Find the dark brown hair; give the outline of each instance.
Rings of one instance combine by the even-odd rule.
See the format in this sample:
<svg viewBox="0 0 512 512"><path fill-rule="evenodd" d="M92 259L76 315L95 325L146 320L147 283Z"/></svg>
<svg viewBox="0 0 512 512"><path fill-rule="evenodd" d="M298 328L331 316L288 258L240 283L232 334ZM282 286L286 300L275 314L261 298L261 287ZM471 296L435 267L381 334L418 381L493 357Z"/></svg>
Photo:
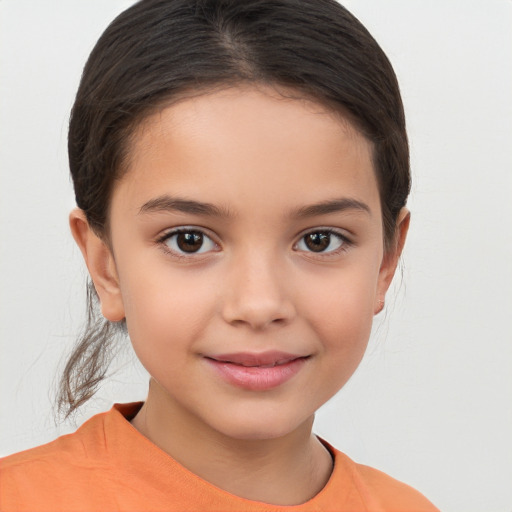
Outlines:
<svg viewBox="0 0 512 512"><path fill-rule="evenodd" d="M410 187L409 156L403 108L395 73L385 54L370 34L356 18L334 0L142 0L118 16L100 37L85 66L70 119L68 145L70 168L74 185L77 205L84 211L90 225L100 237L108 240L109 202L115 182L123 175L133 132L147 116L188 92L199 92L242 83L250 83L280 86L326 105L342 114L372 143L374 163L381 199L385 247L389 248L394 238L398 214L406 202ZM89 284L89 314L86 328L64 371L58 399L59 408L67 415L91 397L106 373L115 335L123 331L124 322L118 325L110 323L101 317L94 288Z"/></svg>

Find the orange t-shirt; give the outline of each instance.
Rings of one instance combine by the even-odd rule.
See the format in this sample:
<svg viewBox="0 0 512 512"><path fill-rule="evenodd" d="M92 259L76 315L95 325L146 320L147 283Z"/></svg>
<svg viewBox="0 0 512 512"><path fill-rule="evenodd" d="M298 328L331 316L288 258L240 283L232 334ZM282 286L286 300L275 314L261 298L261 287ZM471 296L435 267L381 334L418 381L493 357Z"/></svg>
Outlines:
<svg viewBox="0 0 512 512"><path fill-rule="evenodd" d="M438 510L417 491L377 470L355 463L342 453L327 445L335 459L333 473L323 490L306 503L294 506L276 506L237 497L216 487L187 470L137 431L128 421L140 409L140 404L115 405L109 412L95 415L73 434L63 436L48 444L0 459L0 512L52 512L151 511L182 512L191 511L298 512L315 511L360 512L433 512Z"/></svg>

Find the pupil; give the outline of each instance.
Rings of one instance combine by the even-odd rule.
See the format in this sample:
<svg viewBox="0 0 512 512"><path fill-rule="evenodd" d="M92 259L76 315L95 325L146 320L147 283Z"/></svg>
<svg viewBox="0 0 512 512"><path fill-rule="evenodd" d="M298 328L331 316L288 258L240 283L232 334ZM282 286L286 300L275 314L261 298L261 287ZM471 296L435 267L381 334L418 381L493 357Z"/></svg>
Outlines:
<svg viewBox="0 0 512 512"><path fill-rule="evenodd" d="M182 251L191 253L196 251L200 249L202 245L203 241L203 237L201 233L195 232L188 232L186 233L179 233L177 237L177 245Z"/></svg>
<svg viewBox="0 0 512 512"><path fill-rule="evenodd" d="M312 233L306 236L306 244L309 249L315 252L320 252L324 250L329 246L330 242L330 235L327 233L318 232L316 233Z"/></svg>

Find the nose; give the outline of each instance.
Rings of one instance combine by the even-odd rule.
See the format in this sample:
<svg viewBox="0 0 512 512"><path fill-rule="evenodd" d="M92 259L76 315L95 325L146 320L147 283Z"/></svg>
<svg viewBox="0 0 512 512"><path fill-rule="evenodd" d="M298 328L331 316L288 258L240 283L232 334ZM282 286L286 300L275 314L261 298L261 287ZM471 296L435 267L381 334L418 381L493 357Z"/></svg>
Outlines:
<svg viewBox="0 0 512 512"><path fill-rule="evenodd" d="M277 264L276 259L269 255L260 254L248 254L232 262L231 269L225 285L225 290L222 308L222 314L225 321L235 326L240 326L244 325L254 330L262 330L273 325L284 325L289 323L296 314L295 306L291 295L291 284L288 279L282 265Z"/></svg>

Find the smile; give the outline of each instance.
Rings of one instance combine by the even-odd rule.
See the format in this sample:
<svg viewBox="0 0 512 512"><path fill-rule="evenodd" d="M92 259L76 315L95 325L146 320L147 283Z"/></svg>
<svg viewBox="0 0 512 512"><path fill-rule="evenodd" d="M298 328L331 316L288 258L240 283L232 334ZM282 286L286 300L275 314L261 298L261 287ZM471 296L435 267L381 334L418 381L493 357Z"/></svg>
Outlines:
<svg viewBox="0 0 512 512"><path fill-rule="evenodd" d="M292 378L301 370L309 356L304 356L272 351L259 354L243 353L226 354L204 357L207 362L223 380L234 386L253 391L260 391L269 390L280 386Z"/></svg>

